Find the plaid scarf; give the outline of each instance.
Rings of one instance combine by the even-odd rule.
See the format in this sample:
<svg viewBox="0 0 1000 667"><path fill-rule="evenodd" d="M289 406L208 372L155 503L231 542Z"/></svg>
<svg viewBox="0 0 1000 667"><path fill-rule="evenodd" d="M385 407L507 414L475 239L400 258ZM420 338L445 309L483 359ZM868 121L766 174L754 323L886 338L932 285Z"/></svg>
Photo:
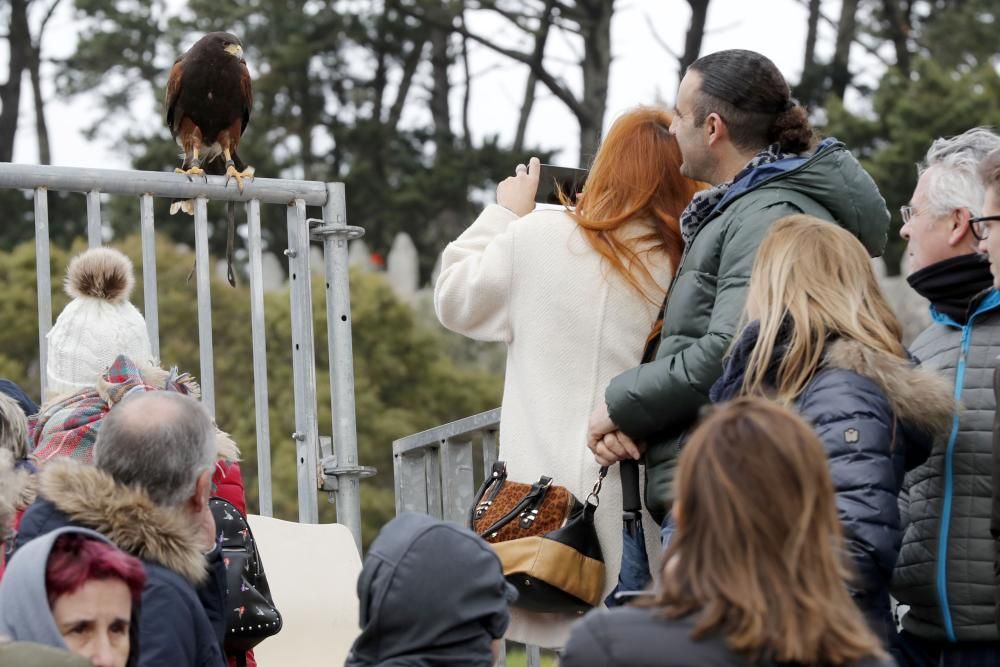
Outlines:
<svg viewBox="0 0 1000 667"><path fill-rule="evenodd" d="M680 222L682 235L685 245L688 246L723 199L731 186L747 176L759 167L790 156L781 152L779 143L773 143L758 153L747 164L731 181L723 183L712 188L696 193L689 204L682 213Z"/></svg>
<svg viewBox="0 0 1000 667"><path fill-rule="evenodd" d="M113 406L135 391L144 392L162 388L150 385L137 365L124 355L119 355L94 388L85 389L42 408L41 412L29 420L29 441L32 447L31 458L40 465L56 457L67 457L89 464L93 462L93 450L100 424ZM176 369L171 369L162 389L184 393L190 393L188 374L179 375Z"/></svg>

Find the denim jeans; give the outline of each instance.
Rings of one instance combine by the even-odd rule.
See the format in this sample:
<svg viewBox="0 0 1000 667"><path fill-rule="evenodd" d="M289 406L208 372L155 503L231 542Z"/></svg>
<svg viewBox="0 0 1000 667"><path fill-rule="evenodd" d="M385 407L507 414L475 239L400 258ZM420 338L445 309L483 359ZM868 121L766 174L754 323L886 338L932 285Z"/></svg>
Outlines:
<svg viewBox="0 0 1000 667"><path fill-rule="evenodd" d="M903 630L898 635L897 640L890 651L900 667L1000 667L1000 642L977 642L957 643L941 642L926 640Z"/></svg>
<svg viewBox="0 0 1000 667"><path fill-rule="evenodd" d="M668 546L677 527L672 512L669 511L662 524L660 533L661 537L661 548L665 551Z"/></svg>
<svg viewBox="0 0 1000 667"><path fill-rule="evenodd" d="M635 592L644 591L651 581L648 556L646 552L645 539L640 522L636 535L623 533L623 548L621 566L618 582L616 586L605 600L606 606L611 607L623 605L628 600L615 600L615 593Z"/></svg>

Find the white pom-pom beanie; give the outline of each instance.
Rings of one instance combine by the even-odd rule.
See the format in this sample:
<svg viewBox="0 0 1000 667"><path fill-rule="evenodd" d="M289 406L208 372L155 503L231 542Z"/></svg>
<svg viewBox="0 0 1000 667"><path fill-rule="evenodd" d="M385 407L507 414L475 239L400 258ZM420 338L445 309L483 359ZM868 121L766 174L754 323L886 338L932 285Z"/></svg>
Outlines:
<svg viewBox="0 0 1000 667"><path fill-rule="evenodd" d="M127 255L110 248L93 248L74 258L67 269L65 289L73 299L63 310L47 336L47 398L74 393L93 387L118 355L124 354L140 365L154 364L146 323L142 315L128 300L134 285L133 266Z"/></svg>

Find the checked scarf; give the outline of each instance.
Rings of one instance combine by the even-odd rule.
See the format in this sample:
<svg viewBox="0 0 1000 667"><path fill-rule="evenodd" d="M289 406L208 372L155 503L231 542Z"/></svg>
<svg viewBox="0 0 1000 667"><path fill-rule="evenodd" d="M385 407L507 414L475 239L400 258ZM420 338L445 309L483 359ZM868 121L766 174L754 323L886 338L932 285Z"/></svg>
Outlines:
<svg viewBox="0 0 1000 667"><path fill-rule="evenodd" d="M680 219L682 237L687 247L725 196L730 187L744 178L761 166L766 165L790 156L790 154L782 153L778 143L773 143L761 151L749 161L745 167L730 181L697 193L683 212Z"/></svg>
<svg viewBox="0 0 1000 667"><path fill-rule="evenodd" d="M43 407L40 413L29 420L31 456L34 461L41 464L58 457L67 457L89 464L93 462L93 451L101 421L114 406L134 391L144 392L162 389L188 394L198 390L188 374L178 374L176 369L171 370L162 387L152 386L137 365L125 355L119 355L99 381L96 387L82 390Z"/></svg>

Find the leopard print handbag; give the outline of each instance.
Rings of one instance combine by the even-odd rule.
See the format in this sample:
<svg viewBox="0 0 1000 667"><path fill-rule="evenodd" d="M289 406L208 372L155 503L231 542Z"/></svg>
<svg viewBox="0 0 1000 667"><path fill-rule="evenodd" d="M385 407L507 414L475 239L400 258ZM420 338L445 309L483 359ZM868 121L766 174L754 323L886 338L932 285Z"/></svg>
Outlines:
<svg viewBox="0 0 1000 667"><path fill-rule="evenodd" d="M553 484L553 479L544 475L532 485L508 480L505 462L497 461L478 492L469 514L468 526L492 546L500 558L506 578L520 591L516 606L533 611L581 614L600 603L604 585L605 566L593 519L599 503L600 487L608 469L602 468L599 478L588 498L582 504L567 488Z"/></svg>

